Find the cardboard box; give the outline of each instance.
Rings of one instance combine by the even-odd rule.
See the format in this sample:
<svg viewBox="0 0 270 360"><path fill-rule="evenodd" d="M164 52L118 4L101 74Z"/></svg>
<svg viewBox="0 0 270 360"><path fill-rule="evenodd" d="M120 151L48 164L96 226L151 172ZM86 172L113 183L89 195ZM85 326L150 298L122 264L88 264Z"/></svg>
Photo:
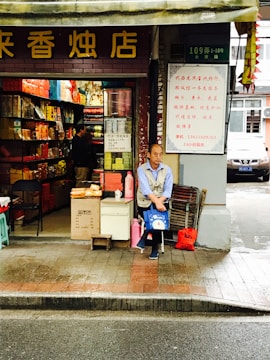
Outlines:
<svg viewBox="0 0 270 360"><path fill-rule="evenodd" d="M71 198L71 239L78 240L90 240L92 234L96 234L100 233L100 198L89 198L77 199Z"/></svg>

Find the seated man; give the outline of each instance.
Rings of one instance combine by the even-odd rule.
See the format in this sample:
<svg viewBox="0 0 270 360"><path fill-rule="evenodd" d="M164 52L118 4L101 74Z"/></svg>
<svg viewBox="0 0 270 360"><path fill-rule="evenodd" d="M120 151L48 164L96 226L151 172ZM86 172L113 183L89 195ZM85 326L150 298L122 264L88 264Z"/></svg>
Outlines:
<svg viewBox="0 0 270 360"><path fill-rule="evenodd" d="M170 167L162 163L162 159L163 151L161 146L157 144L152 144L147 155L147 162L143 164L137 169L138 179L137 201L138 209L138 214L143 218L144 211L149 210L152 204L158 211L164 211L168 210L168 201L171 197L173 186L173 178L172 171ZM152 250L149 259L158 259L158 245L161 241L161 231L152 231ZM145 246L145 242L150 232L145 231L137 245L137 248L144 250Z"/></svg>

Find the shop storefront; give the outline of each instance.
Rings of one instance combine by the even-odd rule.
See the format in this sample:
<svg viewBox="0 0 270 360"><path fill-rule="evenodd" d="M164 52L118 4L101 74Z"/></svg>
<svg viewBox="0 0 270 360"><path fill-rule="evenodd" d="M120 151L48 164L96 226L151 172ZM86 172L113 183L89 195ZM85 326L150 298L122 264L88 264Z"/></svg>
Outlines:
<svg viewBox="0 0 270 360"><path fill-rule="evenodd" d="M80 185L87 188L91 184L99 184L102 191L102 197L114 197L115 191L120 190L125 198L134 198L134 179L136 139L136 115L138 111L138 97L143 102L139 88L147 86L147 79L150 37L150 28L145 27L135 28L96 28L91 31L83 28L54 28L46 29L21 27L23 28L6 28L2 33L4 41L3 60L8 65L13 64L17 74L24 73L24 77L2 77L1 82L1 144L7 149L9 156L1 158L1 192L7 195L15 181L21 179L39 179L43 185L43 198L42 202L43 214L49 214L70 204L70 193L74 185L74 171L72 161L72 139L75 133L75 125L82 123L86 126L91 138L93 161L87 183ZM127 194L126 177L133 176L132 194ZM31 214L25 214L24 220L31 220ZM83 195L73 194L74 197L82 199Z"/></svg>
<svg viewBox="0 0 270 360"><path fill-rule="evenodd" d="M230 30L229 25L230 21L255 21L257 14L257 1L233 1L226 7L218 6L213 10L208 5L201 9L198 1L193 0L186 7L180 2L171 2L166 9L163 1L152 1L131 6L127 0L105 5L103 1L96 1L94 6L88 8L85 2L67 2L51 8L52 4L40 5L36 2L25 3L24 7L16 6L16 14L1 4L0 13L4 14L1 30L1 51L0 55L2 96L12 96L12 117L2 110L1 131L1 140L20 142L20 146L25 149L26 140L39 141L36 149L27 149L25 154L11 146L15 157L20 156L20 167L16 158L16 165L21 173L29 165L29 170L36 171L37 164L46 164L47 169L42 182L50 184L50 190L60 181L71 181L66 166L62 179L48 179L48 168L62 160L55 148L60 149L60 156L68 157L72 129L77 122L84 121L89 126L98 149L98 164L93 172L91 180L100 181L107 196L112 197L116 188L125 193L124 182L127 171L131 171L136 183L136 168L145 158L149 143L156 140L165 147L168 64L216 64L229 65L228 51ZM29 101L37 111L34 116L38 123L42 123L44 138L35 139L38 126L26 122L27 118L15 112L13 104L17 100ZM185 155L181 155L186 168L182 175L179 151L165 155L165 160L173 167L175 182L189 181L190 173L196 171L193 167L187 170ZM5 186L11 183L10 178L14 163L4 161L1 178L5 180ZM49 132L53 133L51 124L60 114L64 131L61 135L55 130L54 139L49 138ZM212 196L209 187L209 205L221 203L225 206L224 196ZM38 158L25 158L32 164L24 164L24 156L38 156L47 142L45 158L40 163ZM38 93L33 93L33 81L28 79L34 79L42 84ZM66 204L69 200L69 190L65 189ZM116 92L118 106L113 107ZM49 193L59 195L59 188ZM2 104L8 104L7 98L2 99ZM212 167L206 159L205 167ZM56 112L49 116L49 109ZM50 155L56 153L55 161ZM44 110L39 115L37 108ZM41 93L47 88L48 93ZM37 17L30 16L34 12ZM219 153L216 158L223 155Z"/></svg>

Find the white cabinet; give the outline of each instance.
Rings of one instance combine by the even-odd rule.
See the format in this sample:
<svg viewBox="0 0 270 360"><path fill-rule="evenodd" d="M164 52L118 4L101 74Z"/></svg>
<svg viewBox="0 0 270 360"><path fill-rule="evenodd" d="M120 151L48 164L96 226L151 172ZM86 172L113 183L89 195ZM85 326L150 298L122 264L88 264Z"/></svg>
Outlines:
<svg viewBox="0 0 270 360"><path fill-rule="evenodd" d="M114 198L106 198L101 201L101 217L100 221L101 230L101 234L112 234L112 240L130 240L130 232L131 222L133 218L133 208L134 204L133 200L126 199L122 198L118 200Z"/></svg>

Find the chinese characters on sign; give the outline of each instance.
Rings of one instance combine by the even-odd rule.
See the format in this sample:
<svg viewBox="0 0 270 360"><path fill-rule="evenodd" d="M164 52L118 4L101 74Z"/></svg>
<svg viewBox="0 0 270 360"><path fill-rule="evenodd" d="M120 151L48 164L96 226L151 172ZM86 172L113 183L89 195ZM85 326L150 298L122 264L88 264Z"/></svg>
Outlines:
<svg viewBox="0 0 270 360"><path fill-rule="evenodd" d="M189 46L186 48L186 52L185 56L187 62L192 63L200 61L202 63L206 63L210 62L212 63L219 62L228 63L229 59L229 46L221 45L223 46L217 46L219 45L213 46L208 46L192 45L194 46Z"/></svg>
<svg viewBox="0 0 270 360"><path fill-rule="evenodd" d="M73 30L68 35L68 40L66 45L70 48L67 52L67 58L98 58L96 32L92 33L88 30L81 31ZM49 59L53 58L53 50L56 46L55 41L58 34L54 34L53 30L41 30L37 31L29 31L26 41L28 50L30 50L32 59ZM110 40L111 45L110 58L113 59L135 59L137 56L137 32L131 32L123 31L110 34L111 39ZM12 40L15 34L11 31L5 31L0 28L0 58L1 60L4 56L12 58L16 55L16 42Z"/></svg>
<svg viewBox="0 0 270 360"><path fill-rule="evenodd" d="M117 134L111 133L106 134L105 132L104 139L104 151L107 152L131 152L131 134L121 134L115 133Z"/></svg>
<svg viewBox="0 0 270 360"><path fill-rule="evenodd" d="M134 33L128 33L125 31L121 32L123 33L113 33L112 36L112 49L110 57L113 58L136 58L136 45L131 45L137 43L137 33L133 32Z"/></svg>
<svg viewBox="0 0 270 360"><path fill-rule="evenodd" d="M73 58L75 55L79 58L83 58L87 57L92 58L97 58L96 47L96 37L94 33L90 34L88 30L87 30L83 33L77 34L77 30L73 30L73 33L69 35L69 44L72 48L70 53L69 54L69 58Z"/></svg>
<svg viewBox="0 0 270 360"><path fill-rule="evenodd" d="M227 69L227 65L195 65L169 64L168 72L168 94L166 151L172 153L202 153L224 154L224 138L226 109Z"/></svg>
<svg viewBox="0 0 270 360"><path fill-rule="evenodd" d="M11 37L13 36L13 33L8 31L9 32L2 32L0 29L0 58L3 58L4 53L5 54L10 57L12 58L14 57L14 53L9 49L14 47L14 42L11 41Z"/></svg>
<svg viewBox="0 0 270 360"><path fill-rule="evenodd" d="M27 47L31 49L31 58L35 59L52 58L52 48L55 46L53 42L54 38L51 31L32 31L31 33L30 31L28 38L29 42L27 46Z"/></svg>

